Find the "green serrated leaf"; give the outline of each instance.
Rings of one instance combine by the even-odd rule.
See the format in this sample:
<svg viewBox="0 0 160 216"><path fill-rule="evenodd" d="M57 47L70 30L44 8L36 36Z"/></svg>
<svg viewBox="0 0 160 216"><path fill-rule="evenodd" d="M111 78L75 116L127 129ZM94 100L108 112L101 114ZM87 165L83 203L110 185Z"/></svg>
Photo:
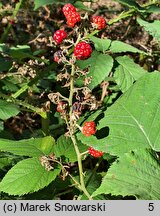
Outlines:
<svg viewBox="0 0 160 216"><path fill-rule="evenodd" d="M103 52L109 49L109 48L111 44L111 40L109 39L101 39L94 36L93 35L90 39L94 44L96 50L98 51L102 51Z"/></svg>
<svg viewBox="0 0 160 216"><path fill-rule="evenodd" d="M0 150L3 151L9 152L14 154L22 156L37 157L45 154L46 155L53 153L53 145L55 141L54 141L53 137L50 136L42 138L38 138L32 139L34 138L17 141L4 139L0 139Z"/></svg>
<svg viewBox="0 0 160 216"><path fill-rule="evenodd" d="M148 152L149 151L139 149L133 153L127 153L122 156L111 166L106 175L103 179L101 186L93 193L93 196L96 196L100 194L107 194L111 193L113 195L123 195L121 196L134 195L139 199L158 200L160 199L160 167L156 156Z"/></svg>
<svg viewBox="0 0 160 216"><path fill-rule="evenodd" d="M143 8L134 0L115 0L122 4L129 7L130 8L132 8L139 11L143 11L145 9Z"/></svg>
<svg viewBox="0 0 160 216"><path fill-rule="evenodd" d="M121 41L115 40L116 41L112 41L110 48L110 51L113 53L129 52L137 53L141 53L145 54L145 52L138 49L128 44Z"/></svg>
<svg viewBox="0 0 160 216"><path fill-rule="evenodd" d="M93 169L92 171L87 171L85 174L85 179L84 179L86 186L86 188L90 195L91 194L100 186L100 184L102 179L101 175L97 174L98 173L93 173ZM94 199L95 200L105 200L105 199L104 195L97 195L99 196L95 196ZM82 200L88 200L87 196L84 194L80 196L79 199Z"/></svg>
<svg viewBox="0 0 160 216"><path fill-rule="evenodd" d="M82 1L76 1L74 4L75 7L81 10L88 11L92 11L93 13L93 10L92 9L87 7L87 6L84 5Z"/></svg>
<svg viewBox="0 0 160 216"><path fill-rule="evenodd" d="M41 164L39 159L35 158L30 158L19 162L12 168L9 171L5 176L0 183L0 191L2 191L11 195L23 195L28 193L32 193L41 189L45 187L51 183L61 171L61 168L56 164L55 168L51 171L47 171Z"/></svg>
<svg viewBox="0 0 160 216"><path fill-rule="evenodd" d="M129 88L133 83L133 82L137 80L147 72L141 67L138 64L134 63L134 61L128 57L126 56L122 56L124 57L117 57L116 59L120 65L116 68L114 76L115 80L122 92L124 92L128 90Z"/></svg>
<svg viewBox="0 0 160 216"><path fill-rule="evenodd" d="M25 200L40 200L38 199L45 200L57 200L58 197L59 199L59 193L60 193L66 190L67 187L68 189L68 185L72 184L71 183L69 178L66 178L65 181L62 179L57 177L57 178L46 187L41 190L40 190L37 192L35 192L31 194L25 195ZM52 190L52 194L51 192Z"/></svg>
<svg viewBox="0 0 160 216"><path fill-rule="evenodd" d="M76 162L77 160L77 155L75 151L73 143L71 139L72 138L66 137L63 135L59 138L58 137L57 143L54 147L53 149L54 153L56 156L57 157L63 157L63 155L66 159L67 157L67 161L72 162ZM82 152L87 151L88 147L84 145L80 142L78 142L78 147L81 153Z"/></svg>
<svg viewBox="0 0 160 216"><path fill-rule="evenodd" d="M9 102L3 101L5 100L0 100L0 119L5 120L13 116L16 116L19 112L18 106L15 105Z"/></svg>
<svg viewBox="0 0 160 216"><path fill-rule="evenodd" d="M34 4L35 4L34 10L38 9L40 7L51 4L55 3L59 3L61 1L57 0L34 0Z"/></svg>
<svg viewBox="0 0 160 216"><path fill-rule="evenodd" d="M140 18L137 18L137 22L142 26L143 26L146 31L156 39L159 41L160 41L160 30L159 25L160 27L160 21L158 20L153 21L155 22L150 23L145 21Z"/></svg>
<svg viewBox="0 0 160 216"><path fill-rule="evenodd" d="M9 53L13 58L20 59L20 60L26 58L32 57L32 53L30 47L27 45L17 45L17 47L11 47Z"/></svg>
<svg viewBox="0 0 160 216"><path fill-rule="evenodd" d="M160 72L154 72L152 73L148 73L142 77L134 84L130 87L128 91L123 94L115 103L104 112L104 116L97 122L97 131L94 136L86 137L81 133L77 134L77 138L87 145L92 145L95 149L110 153L112 155L120 155L133 150L138 149L151 148L156 151L160 151L160 135L159 131L160 125L160 93L159 89L160 77Z"/></svg>
<svg viewBox="0 0 160 216"><path fill-rule="evenodd" d="M15 92L19 90L19 87L18 89L17 84L13 83L13 79L6 79L8 78L4 79L1 81L3 84L2 89L9 92Z"/></svg>
<svg viewBox="0 0 160 216"><path fill-rule="evenodd" d="M102 54L96 51L94 51L89 59L81 61L77 61L78 66L82 69L89 68L89 74L88 72L87 76L92 78L91 83L87 86L91 89L95 88L95 87L103 81L109 74L113 66L113 58L109 55Z"/></svg>
<svg viewBox="0 0 160 216"><path fill-rule="evenodd" d="M8 71L11 67L12 65L12 61L10 60L8 60L4 58L0 58L0 72Z"/></svg>
<svg viewBox="0 0 160 216"><path fill-rule="evenodd" d="M152 5L148 7L145 11L149 13L160 13L160 7L155 5Z"/></svg>

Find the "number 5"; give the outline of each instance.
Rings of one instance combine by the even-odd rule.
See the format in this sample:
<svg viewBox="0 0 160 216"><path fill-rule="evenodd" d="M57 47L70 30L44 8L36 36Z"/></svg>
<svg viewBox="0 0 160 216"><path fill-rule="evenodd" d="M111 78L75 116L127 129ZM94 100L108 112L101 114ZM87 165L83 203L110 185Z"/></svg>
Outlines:
<svg viewBox="0 0 160 216"><path fill-rule="evenodd" d="M149 203L148 209L149 211L153 211L154 209L154 203Z"/></svg>

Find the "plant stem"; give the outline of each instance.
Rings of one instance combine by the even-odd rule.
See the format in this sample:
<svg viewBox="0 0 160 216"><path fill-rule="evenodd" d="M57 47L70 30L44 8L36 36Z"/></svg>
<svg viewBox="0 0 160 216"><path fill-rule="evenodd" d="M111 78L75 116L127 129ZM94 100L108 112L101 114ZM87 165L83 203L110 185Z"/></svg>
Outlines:
<svg viewBox="0 0 160 216"><path fill-rule="evenodd" d="M45 136L46 136L50 135L50 131L49 124L50 123L49 118L49 113L46 113L47 117L48 118L43 118L42 116L41 120L42 130Z"/></svg>
<svg viewBox="0 0 160 216"><path fill-rule="evenodd" d="M133 9L130 10L126 12L121 13L118 17L115 18L110 20L108 23L108 25L112 25L113 23L118 22L118 21L127 17L132 16L132 14L133 14L135 10ZM85 36L86 39L88 39L100 32L102 30L96 30L91 33Z"/></svg>
<svg viewBox="0 0 160 216"><path fill-rule="evenodd" d="M88 198L89 199L91 199L91 197L87 190L85 186L83 170L82 162L82 158L81 154L77 145L76 139L74 135L74 130L72 129L75 129L75 123L72 119L72 112L73 110L72 105L73 101L74 87L74 78L75 70L75 66L74 61L75 63L75 59L73 56L72 60L73 60L71 68L71 72L70 87L69 104L70 109L69 114L69 130L71 138L72 141L77 155L78 164L80 180L80 188ZM76 44L78 40L79 42L79 37L76 42Z"/></svg>
<svg viewBox="0 0 160 216"><path fill-rule="evenodd" d="M71 118L72 113L72 109L73 111L72 106L73 101L74 87L74 78L75 66L76 65L72 64L71 74L70 83L70 91L69 100L69 104L70 110L69 115ZM70 117L70 121L71 123L71 119Z"/></svg>
<svg viewBox="0 0 160 216"><path fill-rule="evenodd" d="M4 41L7 37L8 33L9 33L12 26L11 22L10 24L9 22L8 25L1 37L0 39L0 43L3 43ZM17 15L18 12L23 2L23 0L20 0L16 5L14 10L13 13L12 17L10 18L14 20Z"/></svg>
<svg viewBox="0 0 160 216"><path fill-rule="evenodd" d="M88 150L86 151L82 153L81 152L81 157L87 154L88 154Z"/></svg>
<svg viewBox="0 0 160 216"><path fill-rule="evenodd" d="M126 12L122 12L119 16L115 18L110 20L108 23L108 25L112 25L113 23L118 22L118 21L127 17L132 16L132 14L136 11L134 9L130 9L130 10Z"/></svg>
<svg viewBox="0 0 160 216"><path fill-rule="evenodd" d="M76 184L78 188L81 189L81 186L77 180L70 174L68 174L75 184L75 186ZM66 172L66 170L62 163L56 160L50 160L53 161L59 164L62 168L62 170L65 170Z"/></svg>
<svg viewBox="0 0 160 216"><path fill-rule="evenodd" d="M66 190L55 195L58 197L59 197L63 195L67 194L73 191L73 190L74 189L70 188Z"/></svg>
<svg viewBox="0 0 160 216"><path fill-rule="evenodd" d="M75 150L77 155L78 163L79 173L80 179L81 189L84 193L89 199L90 201L91 197L87 190L85 186L84 177L82 163L82 157L80 153L79 149L77 145L76 140L74 135L72 135L71 138L74 145Z"/></svg>
<svg viewBox="0 0 160 216"><path fill-rule="evenodd" d="M92 179L96 172L99 166L103 159L104 158L99 158L99 159L96 165L95 166L94 171L93 169L92 173L89 178L86 184L87 187L88 185Z"/></svg>

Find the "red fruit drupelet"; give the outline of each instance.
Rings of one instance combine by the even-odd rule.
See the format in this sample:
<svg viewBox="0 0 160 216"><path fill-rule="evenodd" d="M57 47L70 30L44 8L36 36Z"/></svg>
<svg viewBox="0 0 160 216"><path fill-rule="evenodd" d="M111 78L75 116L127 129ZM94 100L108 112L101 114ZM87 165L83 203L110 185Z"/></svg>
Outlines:
<svg viewBox="0 0 160 216"><path fill-rule="evenodd" d="M85 122L82 128L82 133L86 136L90 136L96 133L96 126L95 122L91 121L92 122Z"/></svg>
<svg viewBox="0 0 160 216"><path fill-rule="evenodd" d="M56 43L59 44L67 37L67 33L63 30L59 29L61 30L58 30L54 33L53 38Z"/></svg>
<svg viewBox="0 0 160 216"><path fill-rule="evenodd" d="M103 156L104 153L101 151L95 150L91 145L88 149L90 155L91 155L96 158L98 158L102 156Z"/></svg>
<svg viewBox="0 0 160 216"><path fill-rule="evenodd" d="M103 17L99 16L93 16L92 19L93 26L94 24L98 30L101 30L105 28L106 26L106 21Z"/></svg>
<svg viewBox="0 0 160 216"><path fill-rule="evenodd" d="M80 42L75 46L74 51L74 53L75 57L79 60L83 60L87 59L91 56L92 50L91 46L89 46L91 45L85 42Z"/></svg>

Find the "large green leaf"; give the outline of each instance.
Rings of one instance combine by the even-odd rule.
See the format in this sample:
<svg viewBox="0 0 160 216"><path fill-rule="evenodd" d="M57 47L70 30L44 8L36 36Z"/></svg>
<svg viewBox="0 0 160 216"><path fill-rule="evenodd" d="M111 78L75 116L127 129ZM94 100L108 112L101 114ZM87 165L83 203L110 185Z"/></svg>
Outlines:
<svg viewBox="0 0 160 216"><path fill-rule="evenodd" d="M111 44L111 40L109 39L101 39L94 36L93 35L90 39L94 44L96 50L98 51L102 51L103 52L109 49L109 48Z"/></svg>
<svg viewBox="0 0 160 216"><path fill-rule="evenodd" d="M55 145L54 145L53 149L54 153L56 156L57 157L63 157L68 158L66 159L70 162L74 162L77 161L77 157L74 147L73 143L71 139L72 138L66 137L63 135L57 140L57 144ZM85 145L83 145L79 140L78 145L78 147L80 151L81 152L82 152L86 151L88 147Z"/></svg>
<svg viewBox="0 0 160 216"><path fill-rule="evenodd" d="M86 137L82 133L78 133L77 136L81 141L87 145L92 145L95 149L107 152L113 155L120 155L135 149L151 148L156 151L160 151L160 93L159 89L160 77L160 72L154 72L152 73L148 73L141 78L126 92L109 108L104 112L104 116L101 116L97 125L97 132L94 136Z"/></svg>
<svg viewBox="0 0 160 216"><path fill-rule="evenodd" d="M160 30L159 25L160 27L160 21L158 20L153 21L155 22L150 23L145 21L140 18L137 18L137 22L142 26L143 26L146 31L156 39L159 41L160 41Z"/></svg>
<svg viewBox="0 0 160 216"><path fill-rule="evenodd" d="M110 73L113 66L113 58L109 55L102 54L96 51L94 51L89 59L85 60L77 61L78 66L82 69L89 68L89 73L86 75L91 78L91 83L89 84L89 88L92 89L102 82L109 74Z"/></svg>
<svg viewBox="0 0 160 216"><path fill-rule="evenodd" d="M19 162L12 168L9 171L5 176L0 183L0 191L2 191L11 195L21 195L29 193L32 193L41 189L45 187L54 180L61 170L61 168L56 164L55 168L51 171L47 171L41 164L39 159L35 158L30 158Z"/></svg>
<svg viewBox="0 0 160 216"><path fill-rule="evenodd" d="M112 41L110 48L110 51L113 53L130 52L135 53L141 53L145 54L145 52L138 49L137 48L130 45L121 41L115 40L116 41Z"/></svg>
<svg viewBox="0 0 160 216"><path fill-rule="evenodd" d="M100 194L107 194L111 193L113 195L123 195L121 196L134 195L139 199L158 200L160 199L160 166L155 155L148 152L144 150L138 150L131 153L127 153L122 156L111 166L106 175L103 179L101 186L93 193L93 196L96 196Z"/></svg>
<svg viewBox="0 0 160 216"><path fill-rule="evenodd" d="M145 52L140 50L135 47L134 47L129 44L125 43L121 41L116 40L112 41L109 39L101 39L94 36L93 36L89 38L91 39L90 40L95 43L94 44L94 45L97 51L101 51L103 52L109 49L112 53L130 52L137 53L141 53L145 54Z"/></svg>
<svg viewBox="0 0 160 216"><path fill-rule="evenodd" d="M133 82L137 80L147 72L141 67L138 64L134 63L134 61L128 57L126 56L122 56L124 57L117 57L116 59L120 65L116 68L114 76L115 78L116 83L118 84L122 92L125 92L133 83Z"/></svg>
<svg viewBox="0 0 160 216"><path fill-rule="evenodd" d="M53 145L55 141L54 141L53 137L48 136L48 137L41 138L37 138L33 139L34 138L17 141L4 139L0 139L0 150L3 151L9 152L18 155L34 157L37 157L45 154L47 155L51 153L53 153Z"/></svg>
<svg viewBox="0 0 160 216"><path fill-rule="evenodd" d="M7 102L3 100L0 100L0 119L5 120L13 116L16 116L19 112L18 106L15 105L11 103Z"/></svg>

